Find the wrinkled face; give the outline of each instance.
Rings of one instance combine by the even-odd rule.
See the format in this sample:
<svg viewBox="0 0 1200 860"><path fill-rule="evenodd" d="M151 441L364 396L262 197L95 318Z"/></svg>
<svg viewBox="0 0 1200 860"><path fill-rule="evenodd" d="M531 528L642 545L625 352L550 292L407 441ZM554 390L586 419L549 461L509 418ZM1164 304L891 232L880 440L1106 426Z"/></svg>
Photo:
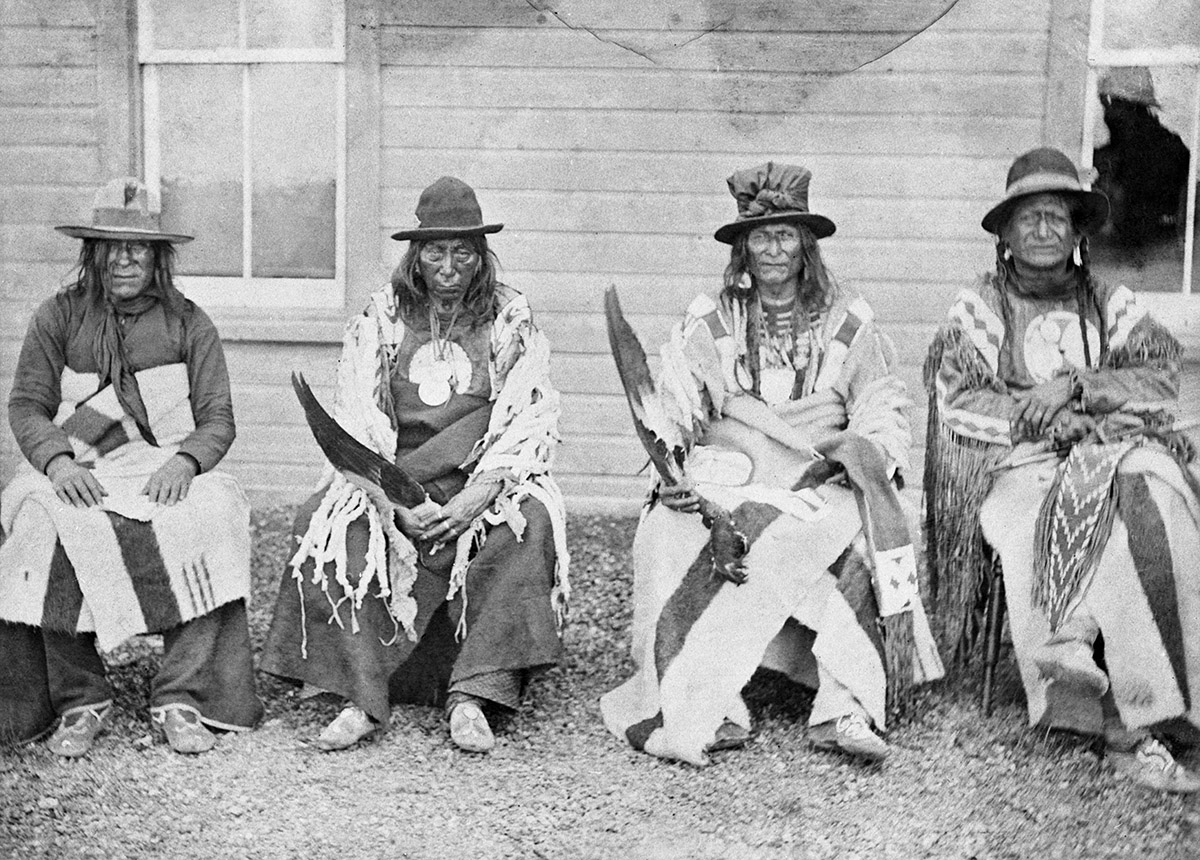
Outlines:
<svg viewBox="0 0 1200 860"><path fill-rule="evenodd" d="M119 301L136 298L150 286L153 278L155 256L152 247L147 243L127 241L114 241L109 243L105 272L105 288L112 298Z"/></svg>
<svg viewBox="0 0 1200 860"><path fill-rule="evenodd" d="M797 280L802 264L800 230L794 225L784 223L767 225L753 228L746 239L750 257L750 268L760 287L777 287Z"/></svg>
<svg viewBox="0 0 1200 860"><path fill-rule="evenodd" d="M1021 200L1015 207L1004 229L1002 237L1018 263L1032 269L1051 270L1064 266L1071 256L1080 238L1073 226L1070 209L1065 199L1056 194L1039 194Z"/></svg>
<svg viewBox="0 0 1200 860"><path fill-rule="evenodd" d="M419 261L422 278L430 293L431 298L442 304L456 303L462 299L480 266L480 255L461 239L447 239L425 242L419 252Z"/></svg>

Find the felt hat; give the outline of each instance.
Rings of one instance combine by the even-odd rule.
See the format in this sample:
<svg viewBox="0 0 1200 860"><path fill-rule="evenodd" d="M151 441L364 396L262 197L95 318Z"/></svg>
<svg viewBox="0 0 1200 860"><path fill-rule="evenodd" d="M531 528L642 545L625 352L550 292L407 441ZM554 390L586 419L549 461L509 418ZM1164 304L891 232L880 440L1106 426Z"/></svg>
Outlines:
<svg viewBox="0 0 1200 860"><path fill-rule="evenodd" d="M1109 200L1103 192L1088 189L1082 181L1075 166L1067 156L1058 149L1045 147L1032 150L1018 157L1009 169L1004 198L985 215L981 223L984 229L998 236L1005 226L1016 204L1025 197L1045 193L1059 194L1077 200L1082 207L1082 232L1089 233L1103 225L1109 214Z"/></svg>
<svg viewBox="0 0 1200 860"><path fill-rule="evenodd" d="M727 179L730 192L737 202L738 214L736 220L724 225L715 232L715 239L726 244L732 244L740 233L762 225L774 223L797 223L805 225L819 240L835 233L836 226L829 218L809 212L808 189L812 175L810 170L800 166L769 162L763 165L736 172Z"/></svg>
<svg viewBox="0 0 1200 860"><path fill-rule="evenodd" d="M93 200L91 225L60 225L54 229L72 238L87 239L122 240L139 242L164 241L180 244L192 241L194 236L165 232L161 228L161 208L159 195L150 191L145 184L133 177L121 177L109 181L98 189Z"/></svg>
<svg viewBox="0 0 1200 860"><path fill-rule="evenodd" d="M498 232L503 228L503 224L484 224L481 209L473 189L463 181L451 176L443 176L425 189L420 196L416 208L418 227L393 233L392 238L398 240L431 240L483 235Z"/></svg>

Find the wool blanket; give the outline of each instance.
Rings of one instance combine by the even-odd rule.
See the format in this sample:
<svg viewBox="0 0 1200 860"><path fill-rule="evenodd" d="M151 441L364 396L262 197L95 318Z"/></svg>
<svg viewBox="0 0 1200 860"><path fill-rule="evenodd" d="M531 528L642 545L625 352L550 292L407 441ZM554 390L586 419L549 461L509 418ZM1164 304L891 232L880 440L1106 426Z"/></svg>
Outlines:
<svg viewBox="0 0 1200 860"><path fill-rule="evenodd" d="M739 694L758 666L766 664L819 686L810 721L815 724L846 714L844 697L823 696L821 684L847 692L881 729L887 722L887 666L875 577L877 558L864 536L859 496L851 488L828 484L792 493L777 483L784 454L756 431L728 418L717 423L723 445L695 447L685 469L705 496L730 511L750 546L744 561L749 580L741 586L711 577L710 534L698 516L679 514L657 504L645 512L633 546L634 570L633 677L600 699L607 729L641 751L699 765L706 763L705 751L724 719L749 728L749 716ZM911 667L913 684L937 679L943 671L920 600L907 603L913 624ZM800 649L777 639L798 624L814 636Z"/></svg>
<svg viewBox="0 0 1200 860"><path fill-rule="evenodd" d="M249 505L233 478L216 472L194 477L186 499L172 506L157 505L140 493L152 473L177 452L177 445L193 430L186 365L173 363L136 374L158 448L147 443L121 408L110 385L99 389L96 375L63 371L62 403L55 422L68 432L77 461L89 465L107 494L99 506L80 509L58 499L48 478L26 466L0 495L0 524L7 538L0 547L0 619L67 632L95 631L100 648L110 650L132 635L166 630L249 595Z"/></svg>
<svg viewBox="0 0 1200 860"><path fill-rule="evenodd" d="M1200 729L1200 569L1200 504L1171 453L1148 443L1128 450L1120 461L1115 480L1115 514L1109 536L1090 574L1073 595L1065 613L1074 626L1082 616L1103 636L1105 666L1122 723L1132 729L1150 726L1184 729ZM1027 698L1030 722L1097 734L1103 725L1099 698L1046 682L1040 675L1033 656L1053 635L1050 614L1032 598L1036 585L1035 553L1044 551L1034 541L1038 514L1061 466L1051 461L1018 467L999 474L979 516L983 534L1001 556L1014 649Z"/></svg>

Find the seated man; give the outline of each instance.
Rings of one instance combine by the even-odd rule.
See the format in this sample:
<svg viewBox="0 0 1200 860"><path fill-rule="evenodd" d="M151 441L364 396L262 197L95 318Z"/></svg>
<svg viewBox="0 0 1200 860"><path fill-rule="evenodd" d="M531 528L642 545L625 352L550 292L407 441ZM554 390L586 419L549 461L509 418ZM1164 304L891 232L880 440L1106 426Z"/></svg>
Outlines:
<svg viewBox="0 0 1200 860"><path fill-rule="evenodd" d="M6 486L0 505L5 539L0 554L0 740L32 740L61 718L47 746L58 755L74 758L88 753L113 704L97 645L108 651L135 634L163 633L165 652L150 692L152 722L177 753L201 753L216 743L208 728L249 729L263 712L255 690L245 603L250 588L249 508L234 479L211 471L227 452L235 433L228 376L220 340L208 316L172 286L174 246L192 238L161 231L157 201L138 180L123 177L102 187L95 197L92 225L56 228L83 241L75 283L43 302L34 314L19 357L9 404L10 423L28 467Z"/></svg>
<svg viewBox="0 0 1200 860"><path fill-rule="evenodd" d="M1105 222L1107 197L1082 185L1072 162L1056 149L1036 149L1018 158L1009 171L1005 198L983 217L983 228L997 236L997 268L960 293L930 353L926 376L932 416L926 470L928 551L939 586L939 616L960 660L969 652L977 627L974 612L986 571L999 555L1013 640L1032 723L1103 735L1116 769L1144 785L1165 791L1188 792L1200 790L1200 780L1177 763L1156 734L1194 737L1200 718L1194 698L1200 687L1200 509L1188 463L1191 447L1172 428L1181 350L1175 339L1140 307L1130 290L1102 283L1088 271L1087 234Z"/></svg>
<svg viewBox="0 0 1200 860"><path fill-rule="evenodd" d="M739 205L738 219L717 231L716 239L733 247L718 300L700 295L664 349L658 395L642 409L645 425L673 455L665 478L648 500L634 543L634 677L600 699L606 727L639 750L702 765L706 751L746 741L751 720L740 693L760 663L817 686L808 735L814 746L879 761L889 748L873 729L884 730L887 716L913 682L939 678L942 671L916 591L915 563L907 525L890 478L907 459L910 437L903 383L890 373L891 345L874 325L868 304L832 279L822 262L816 241L835 232L831 220L808 211L809 172L799 166L768 164L733 174L728 185ZM728 539L712 514L714 504L730 512L739 549L730 556ZM824 482L835 462L845 470L851 484Z"/></svg>

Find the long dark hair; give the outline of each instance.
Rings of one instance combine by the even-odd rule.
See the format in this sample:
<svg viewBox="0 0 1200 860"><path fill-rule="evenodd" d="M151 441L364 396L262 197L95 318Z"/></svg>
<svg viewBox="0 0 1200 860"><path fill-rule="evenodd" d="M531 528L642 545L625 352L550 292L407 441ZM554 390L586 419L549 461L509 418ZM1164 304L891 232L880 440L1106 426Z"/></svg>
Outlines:
<svg viewBox="0 0 1200 860"><path fill-rule="evenodd" d="M110 253L123 240L84 239L73 275L74 281L68 288L90 298L95 302L103 302L105 298L103 279L106 272ZM182 314L184 309L184 298L174 285L175 250L173 244L164 240L155 240L145 243L151 247L153 258L153 276L147 292L158 297L168 313Z"/></svg>
<svg viewBox="0 0 1200 860"><path fill-rule="evenodd" d="M479 256L480 265L463 298L463 317L474 324L495 319L495 299L498 282L497 277L499 262L495 254L490 250L485 235L463 237L462 241ZM410 321L423 321L429 310L429 292L420 271L420 252L428 240L412 240L392 275L391 281L397 300L401 316Z"/></svg>
<svg viewBox="0 0 1200 860"><path fill-rule="evenodd" d="M836 283L826 268L821 255L817 239L810 229L800 223L795 223L800 239L800 251L802 262L797 293L797 304L809 314L823 312L832 306L836 291ZM724 272L724 294L745 301L756 288L750 270L751 253L748 246L748 238L751 231L747 229L737 235L731 247L730 260ZM750 284L750 291L746 291L747 280Z"/></svg>

